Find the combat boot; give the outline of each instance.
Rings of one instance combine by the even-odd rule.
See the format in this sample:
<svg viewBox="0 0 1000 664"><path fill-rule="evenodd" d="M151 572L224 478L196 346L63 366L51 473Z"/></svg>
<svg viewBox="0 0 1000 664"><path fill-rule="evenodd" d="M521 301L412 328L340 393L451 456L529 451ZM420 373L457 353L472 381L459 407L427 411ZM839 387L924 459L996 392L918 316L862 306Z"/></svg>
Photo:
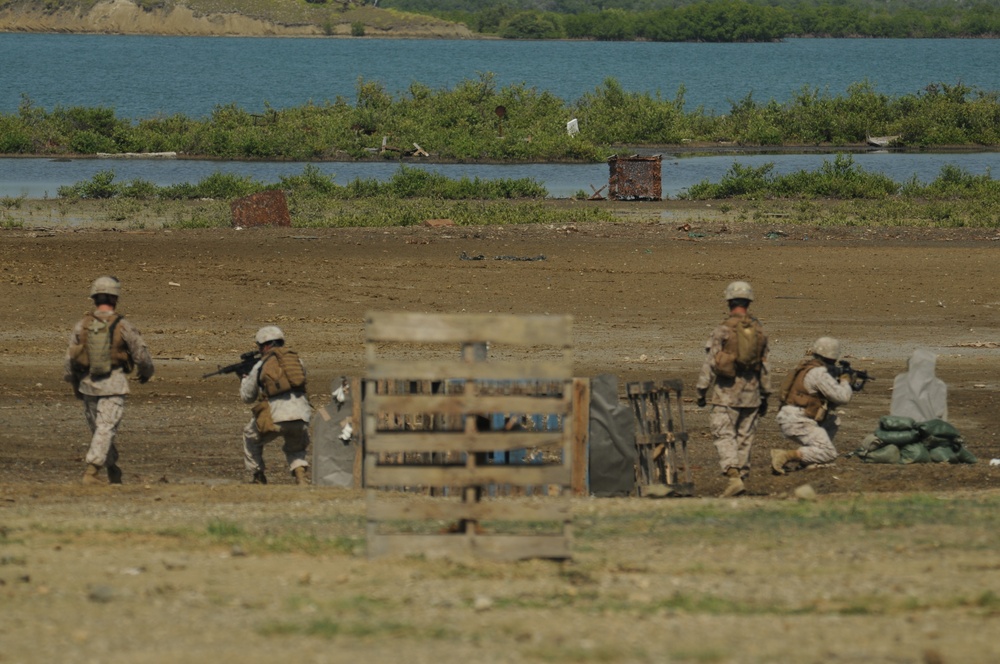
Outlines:
<svg viewBox="0 0 1000 664"><path fill-rule="evenodd" d="M101 467L91 463L88 463L81 482L86 485L99 485L104 483L98 476Z"/></svg>
<svg viewBox="0 0 1000 664"><path fill-rule="evenodd" d="M251 479L251 484L259 484L266 485L268 482L263 470L259 470L255 471Z"/></svg>
<svg viewBox="0 0 1000 664"><path fill-rule="evenodd" d="M296 485L309 485L310 481L308 475L308 467L304 466L300 466L295 468L292 472Z"/></svg>
<svg viewBox="0 0 1000 664"><path fill-rule="evenodd" d="M737 496L746 492L746 487L740 475L739 469L735 468L729 468L726 472L726 476L730 478L727 487L720 496L722 498Z"/></svg>
<svg viewBox="0 0 1000 664"><path fill-rule="evenodd" d="M772 472L776 475L784 475L785 471L784 466L791 461L801 460L801 452L798 450L789 450L771 449L771 458Z"/></svg>
<svg viewBox="0 0 1000 664"><path fill-rule="evenodd" d="M122 484L122 472L120 468L116 465L109 465L107 468L108 480L110 484Z"/></svg>

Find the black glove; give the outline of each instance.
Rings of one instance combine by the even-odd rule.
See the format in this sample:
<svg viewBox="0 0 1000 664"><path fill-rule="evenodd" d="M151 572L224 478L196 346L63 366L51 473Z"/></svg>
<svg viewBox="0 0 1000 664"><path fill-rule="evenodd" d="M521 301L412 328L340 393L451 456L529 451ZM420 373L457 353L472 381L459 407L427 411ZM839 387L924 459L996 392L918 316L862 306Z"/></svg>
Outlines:
<svg viewBox="0 0 1000 664"><path fill-rule="evenodd" d="M768 413L768 400L765 398L763 398L758 409L758 416L763 417Z"/></svg>
<svg viewBox="0 0 1000 664"><path fill-rule="evenodd" d="M700 408L704 408L707 404L706 397L706 392L703 390L698 390L698 396L696 401L696 405Z"/></svg>
<svg viewBox="0 0 1000 664"><path fill-rule="evenodd" d="M140 384L145 384L150 380L151 376L141 375L140 375L138 381L139 379Z"/></svg>

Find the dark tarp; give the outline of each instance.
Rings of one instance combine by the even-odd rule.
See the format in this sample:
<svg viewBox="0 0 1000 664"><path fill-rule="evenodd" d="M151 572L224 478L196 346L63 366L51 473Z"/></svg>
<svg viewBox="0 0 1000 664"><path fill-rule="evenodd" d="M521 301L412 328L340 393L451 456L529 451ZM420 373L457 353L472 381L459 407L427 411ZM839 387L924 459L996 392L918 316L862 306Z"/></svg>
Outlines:
<svg viewBox="0 0 1000 664"><path fill-rule="evenodd" d="M591 494L598 497L635 495L635 465L637 461L635 442L635 421L630 405L619 402L617 379L614 375L604 374L591 379L591 394L589 428L589 489Z"/></svg>

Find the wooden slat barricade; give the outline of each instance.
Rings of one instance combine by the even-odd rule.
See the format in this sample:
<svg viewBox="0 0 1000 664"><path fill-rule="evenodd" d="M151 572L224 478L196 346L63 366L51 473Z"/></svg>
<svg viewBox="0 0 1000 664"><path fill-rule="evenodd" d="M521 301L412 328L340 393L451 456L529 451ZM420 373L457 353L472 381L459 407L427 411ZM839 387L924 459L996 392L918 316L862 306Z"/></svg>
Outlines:
<svg viewBox="0 0 1000 664"><path fill-rule="evenodd" d="M693 496L694 490L687 455L688 436L684 424L681 380L663 380L659 381L631 382L626 385L627 396L632 407L636 426L635 438L638 455L636 470L636 485L638 495L659 497L666 496Z"/></svg>
<svg viewBox="0 0 1000 664"><path fill-rule="evenodd" d="M572 409L582 390L572 379L571 317L563 316L443 315L371 312L366 319L367 374L363 410L365 451L364 484L367 490L368 557L415 554L456 557L474 556L503 560L570 557L571 519L567 495L573 478L573 448L580 445ZM559 427L538 429L528 426L490 426L489 421L500 412L507 422L527 422L538 416L558 419ZM500 464L495 459L526 449L541 455L540 463ZM488 342L491 358L484 352ZM528 486L536 489L526 496Z"/></svg>

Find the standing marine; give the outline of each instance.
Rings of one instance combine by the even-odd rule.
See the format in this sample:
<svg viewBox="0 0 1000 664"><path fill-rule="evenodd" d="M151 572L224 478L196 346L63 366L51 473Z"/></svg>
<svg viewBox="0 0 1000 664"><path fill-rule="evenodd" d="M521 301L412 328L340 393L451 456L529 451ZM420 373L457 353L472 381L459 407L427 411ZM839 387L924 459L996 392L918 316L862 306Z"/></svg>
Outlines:
<svg viewBox="0 0 1000 664"><path fill-rule="evenodd" d="M307 397L305 369L296 352L286 347L284 332L276 326L266 326L259 329L254 338L261 356L246 375L241 376L240 395L243 403L256 403L252 409L253 417L243 430L243 442L245 467L251 474L251 483L267 484L263 454L264 445L281 436L284 441L282 449L295 483L301 485L309 485L307 451L310 440L309 423L312 409Z"/></svg>
<svg viewBox="0 0 1000 664"><path fill-rule="evenodd" d="M698 407L711 406L709 419L722 473L730 480L720 497L729 497L745 493L750 470L750 458L758 419L767 413L769 395L771 391L770 376L767 365L768 338L759 321L747 311L754 297L751 285L745 281L734 281L727 286L724 293L730 313L713 331L705 346L705 358L696 386Z"/></svg>
<svg viewBox="0 0 1000 664"><path fill-rule="evenodd" d="M797 450L771 449L772 470L775 474L783 475L787 464L796 460L803 465L829 464L836 459L838 453L832 441L839 428L839 419L835 413L835 407L849 402L852 396L851 376L844 372L836 379L833 371L840 356L840 342L831 337L821 337L812 344L810 352L788 376L782 386L780 393L781 405L774 421L779 424L782 434L801 445Z"/></svg>
<svg viewBox="0 0 1000 664"><path fill-rule="evenodd" d="M92 282L90 293L94 309L77 322L70 336L64 367L64 379L73 385L75 395L83 401L86 419L93 436L85 460L87 465L83 479L83 484L103 484L98 472L105 468L109 484L122 484L122 472L117 463L119 456L115 441L118 429L123 416L126 396L130 391L127 375L136 369L139 383L145 383L153 376L154 368L151 356L145 342L136 327L116 310L121 291L121 283L115 276L101 276Z"/></svg>

